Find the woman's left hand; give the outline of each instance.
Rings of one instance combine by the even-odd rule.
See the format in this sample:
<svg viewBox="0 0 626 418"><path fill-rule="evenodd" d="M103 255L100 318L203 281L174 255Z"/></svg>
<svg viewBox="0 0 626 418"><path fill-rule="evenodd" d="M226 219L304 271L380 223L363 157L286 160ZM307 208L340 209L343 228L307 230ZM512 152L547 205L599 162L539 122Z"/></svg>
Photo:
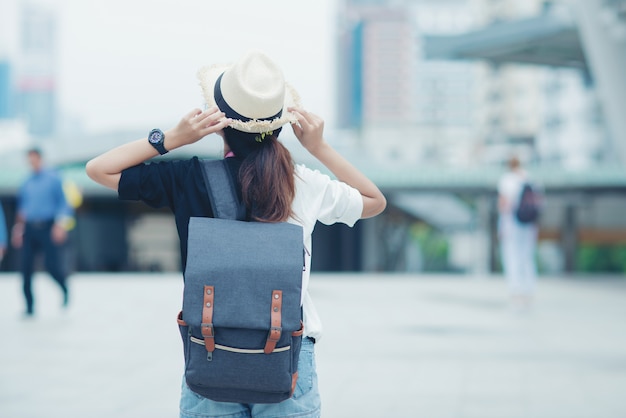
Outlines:
<svg viewBox="0 0 626 418"><path fill-rule="evenodd" d="M305 149L312 153L324 143L323 133L324 127L324 122L322 118L317 115L300 108L291 107L287 109L296 115L298 122L291 125L295 135Z"/></svg>

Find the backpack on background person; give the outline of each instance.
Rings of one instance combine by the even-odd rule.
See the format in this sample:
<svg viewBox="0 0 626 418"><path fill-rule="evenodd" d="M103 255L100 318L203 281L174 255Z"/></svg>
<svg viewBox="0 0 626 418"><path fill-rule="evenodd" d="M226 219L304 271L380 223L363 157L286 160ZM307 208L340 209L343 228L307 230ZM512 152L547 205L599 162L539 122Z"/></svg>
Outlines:
<svg viewBox="0 0 626 418"><path fill-rule="evenodd" d="M278 403L292 396L297 380L297 368L303 330L301 300L304 251L302 226L284 222L276 223L245 221L245 207L239 200L224 160L206 161L201 163L215 218L191 217L189 224L188 250L183 299L183 309L177 318L183 342L185 363L185 379L191 390L209 399L222 402L251 403Z"/></svg>
<svg viewBox="0 0 626 418"><path fill-rule="evenodd" d="M535 185L527 181L523 184L520 195L518 205L515 211L515 216L519 222L525 224L538 222L541 210L541 197Z"/></svg>

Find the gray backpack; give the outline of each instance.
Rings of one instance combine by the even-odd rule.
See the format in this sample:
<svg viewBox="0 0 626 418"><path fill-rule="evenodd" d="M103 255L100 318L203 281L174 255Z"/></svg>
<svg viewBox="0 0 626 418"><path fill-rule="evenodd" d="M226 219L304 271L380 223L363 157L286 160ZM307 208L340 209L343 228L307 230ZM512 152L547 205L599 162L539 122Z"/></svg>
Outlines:
<svg viewBox="0 0 626 418"><path fill-rule="evenodd" d="M191 217L189 223L188 252L184 279L183 309L178 318L184 349L186 383L192 391L214 401L244 403L276 403L292 397L297 380L297 367L303 331L301 301L301 288L304 257L303 231L300 226L287 223L245 222L245 206L239 202L234 184L224 160L201 162L215 218Z"/></svg>

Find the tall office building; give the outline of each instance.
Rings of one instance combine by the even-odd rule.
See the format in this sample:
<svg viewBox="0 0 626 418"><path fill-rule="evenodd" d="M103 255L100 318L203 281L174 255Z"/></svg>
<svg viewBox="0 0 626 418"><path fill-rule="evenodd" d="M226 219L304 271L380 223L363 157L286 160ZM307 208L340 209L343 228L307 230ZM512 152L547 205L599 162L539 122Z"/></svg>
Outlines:
<svg viewBox="0 0 626 418"><path fill-rule="evenodd" d="M361 130L371 127L392 126L410 122L414 113L413 93L414 89L416 56L415 52L414 25L405 7L387 5L383 2L350 0L345 2L343 10L340 14L338 73L338 105L340 127Z"/></svg>
<svg viewBox="0 0 626 418"><path fill-rule="evenodd" d="M54 134L57 115L56 95L56 81L55 77L56 69L56 19L54 11L50 6L32 3L24 3L21 8L19 49L18 47L19 60L18 58L19 67L17 73L17 90L16 94L18 114L27 124L29 133L35 136L44 137Z"/></svg>

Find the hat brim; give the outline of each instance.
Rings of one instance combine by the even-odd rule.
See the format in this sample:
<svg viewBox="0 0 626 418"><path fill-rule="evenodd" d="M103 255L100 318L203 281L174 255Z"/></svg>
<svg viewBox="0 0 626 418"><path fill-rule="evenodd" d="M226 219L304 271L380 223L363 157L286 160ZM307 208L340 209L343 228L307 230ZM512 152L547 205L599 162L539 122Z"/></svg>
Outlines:
<svg viewBox="0 0 626 418"><path fill-rule="evenodd" d="M243 132L254 133L270 132L279 128L288 123L293 123L297 122L297 116L292 112L287 109L291 107L300 107L300 96L290 84L285 83L285 97L283 107L283 111L281 117L271 120L254 120L245 121L234 118L230 126L231 127ZM233 65L224 65L216 64L214 65L202 67L197 74L204 98L206 103L209 107L216 106L214 95L214 89L215 83L221 74Z"/></svg>

